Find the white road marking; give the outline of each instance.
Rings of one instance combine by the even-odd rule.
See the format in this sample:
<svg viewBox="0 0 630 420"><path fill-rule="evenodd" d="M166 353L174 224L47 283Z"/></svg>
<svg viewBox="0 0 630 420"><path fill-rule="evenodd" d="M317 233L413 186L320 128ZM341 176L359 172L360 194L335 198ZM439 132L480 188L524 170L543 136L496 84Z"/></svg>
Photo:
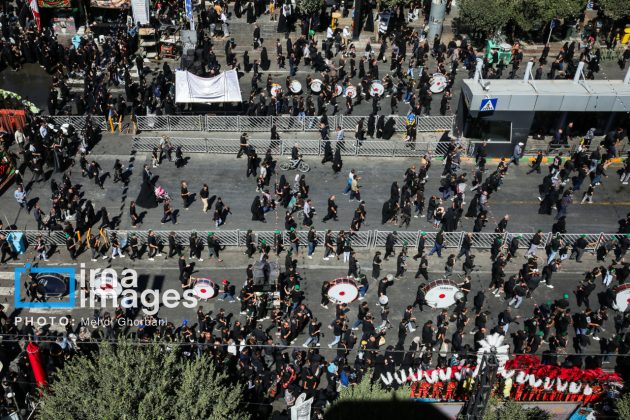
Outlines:
<svg viewBox="0 0 630 420"><path fill-rule="evenodd" d="M0 287L0 296L13 296L14 294L14 287Z"/></svg>

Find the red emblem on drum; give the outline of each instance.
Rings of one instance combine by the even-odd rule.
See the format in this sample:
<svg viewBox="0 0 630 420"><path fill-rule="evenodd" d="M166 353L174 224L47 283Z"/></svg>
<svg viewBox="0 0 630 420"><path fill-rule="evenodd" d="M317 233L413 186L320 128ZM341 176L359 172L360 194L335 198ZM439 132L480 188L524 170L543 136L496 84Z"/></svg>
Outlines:
<svg viewBox="0 0 630 420"><path fill-rule="evenodd" d="M330 282L330 286L327 292L329 300L335 303L350 303L357 299L359 295L359 289L355 281L352 277L344 277L335 279Z"/></svg>
<svg viewBox="0 0 630 420"><path fill-rule="evenodd" d="M213 281L207 278L200 278L195 281L193 288L193 292L197 298L205 300L214 298L216 295L216 287Z"/></svg>

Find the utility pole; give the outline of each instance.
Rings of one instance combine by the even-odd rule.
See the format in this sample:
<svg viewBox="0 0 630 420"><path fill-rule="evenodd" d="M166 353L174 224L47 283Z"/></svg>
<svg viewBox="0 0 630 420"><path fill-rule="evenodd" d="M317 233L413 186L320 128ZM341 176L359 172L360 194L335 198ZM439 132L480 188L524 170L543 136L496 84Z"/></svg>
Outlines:
<svg viewBox="0 0 630 420"><path fill-rule="evenodd" d="M354 5L354 12L353 39L356 40L358 39L362 29L363 7L363 0L355 0Z"/></svg>
<svg viewBox="0 0 630 420"><path fill-rule="evenodd" d="M491 352L481 356L479 371L473 386L472 393L469 399L464 405L462 409L463 418L466 420L483 420L486 407L496 380L499 364L496 356L496 352Z"/></svg>
<svg viewBox="0 0 630 420"><path fill-rule="evenodd" d="M443 27L443 23L445 18L446 12L446 0L432 0L429 18L429 27L427 37L428 41L432 43L435 36L441 37Z"/></svg>

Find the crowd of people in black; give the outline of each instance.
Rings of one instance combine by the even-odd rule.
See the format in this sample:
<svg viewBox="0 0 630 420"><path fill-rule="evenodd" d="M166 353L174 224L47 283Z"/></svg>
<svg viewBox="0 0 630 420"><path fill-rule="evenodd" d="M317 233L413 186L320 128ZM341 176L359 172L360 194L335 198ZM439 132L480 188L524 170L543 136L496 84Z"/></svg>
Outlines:
<svg viewBox="0 0 630 420"><path fill-rule="evenodd" d="M252 230L247 232L244 252L262 262L284 257L284 268L277 284L277 305L271 305L270 294L256 292L253 263L248 263L241 286L225 280L217 284L218 310L209 310L199 305L194 322L156 324L151 316L138 328L127 327L127 321L92 330L85 327L56 331L15 324L15 318L0 306L0 327L4 338L24 338L41 343L47 369L62 368L69 358L94 351L100 341L124 337L145 342L156 339L177 344L183 358L206 353L244 387L247 400L267 414L273 401L282 396L289 407L302 392L314 398L317 412L338 396L339 387L351 386L372 370L374 378L402 367L448 367L475 360L480 341L494 332L510 338L511 353L543 354L543 363L568 367L599 367L611 363L613 356L630 352L630 317L627 311L617 311L614 288L628 283L630 266L624 259L630 245L630 213L619 222L618 235L600 243L595 251L596 260L574 288L575 303L569 294L554 295L553 274L560 272L567 259L580 263L587 249L593 248L586 236L568 243L559 235L567 232L566 216L574 199L571 196L583 187L587 188L582 202L592 202L594 193L607 177L606 170L618 154L615 147L625 139L619 131L590 151L580 147L564 161L560 153L552 162L540 188L540 213L551 214L555 206L554 237L546 243L542 230L533 234L527 241L518 235L505 244L498 234L490 247L488 287L473 288L473 270L481 264L474 253L473 234L488 231L489 201L499 194L507 173L517 169L523 149L516 150L512 159L503 159L492 169L483 143L476 149L474 173L470 176L461 167L462 148L454 138L447 147L438 191L424 192L433 159L429 153L391 184L390 198L383 203L380 224L408 228L414 218L426 218L438 233L430 244L424 231L415 245L400 240L394 231L387 237L384 253L374 253L371 270L362 267L351 242L367 217L358 172L350 170L343 194L358 202L348 229L335 234L328 230L321 245L313 227L315 205L310 198L305 175L298 176L293 185L282 175L277 185L270 185L275 166L273 147L260 159L243 137L238 156L247 155L247 177L254 176L259 194L251 204L252 221L265 222L265 213L285 208L284 230L274 231L273 241L258 240ZM383 39L377 49L368 42L361 52L344 39L344 31L328 33L321 47L308 31L294 39L289 35L275 46L279 67L286 50L290 76L285 80L286 93L270 94L275 81L269 76L261 88L270 61L261 53L261 62L243 56L242 67L229 40L225 43L226 67L252 74L252 93L243 110L244 115L319 116L321 137L329 148L323 162L331 161L337 173L342 169L343 135L330 141L327 112L340 110L334 93L338 84L345 90L357 80L355 98L345 99L346 115L361 101L371 101L372 111L368 121L358 123L356 134L358 140L387 134L380 101L389 95L392 114L398 111L398 103L409 104L409 112L419 115L431 113L432 96L428 57L447 81L439 113L446 114L451 89L460 64L472 75L477 53L464 38L444 44L440 39L428 40L408 28ZM76 164L81 174L103 189L107 170L87 154L100 135L89 119L83 131L77 134L72 127L57 127L51 119L35 118L23 130L18 130L6 146L15 141L22 156L14 196L21 208L29 209L40 229L65 232L66 247L73 261L89 249L92 259L141 258L146 253L150 261L165 255L178 260L182 288L193 288L195 275L190 261L219 260L224 247L212 231L187 237L188 258L180 237L173 231L164 242L151 230L145 239L132 234L124 242L114 231L119 221L100 204L84 199L66 170ZM18 2L18 8L2 15L2 62L17 71L23 62L39 62L54 77L48 103L49 115L65 112L69 102L76 101L77 113L104 116L113 132L116 123L122 132L122 120L139 114L172 114L178 110L174 102L174 73L166 62L151 80L143 59L134 55L137 45L133 26L118 32L104 41L83 39L78 47L63 48L47 29L40 34L28 27L23 12L25 4ZM359 303L339 303L330 300L330 282L322 282L320 304L326 315L317 317L312 308L318 304L304 294L304 270L298 259L305 244L310 259L319 245L324 260L341 259L349 264L346 275L354 279L359 289ZM153 152L152 165L145 165L138 200L131 202L129 211L133 228L143 225L143 213L135 207L153 209L161 203L164 211L162 223L178 223L172 198L157 192L151 168L160 166L165 156L185 168L185 158L165 137ZM462 256L461 294L452 308L435 311L436 318L420 322L417 311L427 311L426 286L438 271L439 278L451 279ZM219 21L224 35L226 4L200 13L204 24L198 34L203 75L215 75L222 67L211 48ZM50 212L42 210L42 203L27 198L30 187L22 178L28 168L35 175L32 182L42 182L45 166L64 174L58 183L53 176L50 182ZM20 357L8 371L5 383L26 395L32 383L26 358ZM423 278L406 302L390 302L387 291L409 276L412 260L417 262L416 279ZM314 101L311 76L303 86L305 95L290 95L291 83L301 65L309 66L322 80L322 89ZM442 253L447 251L444 234L460 230L462 218L475 219L471 234L467 234L456 253L445 256L442 275ZM208 206L208 185L200 188L204 212L211 210L216 228L223 225L233 210L220 198ZM567 78L571 74L576 48L567 44L553 64L550 79L558 75L561 61ZM122 306L96 315L101 320L130 320L140 315ZM243 13L252 21L266 11L261 2L235 5L235 14ZM40 260L48 260L55 253L44 234L32 245ZM322 223L337 219L336 195L331 194L321 215ZM113 182L129 182L123 162L115 161ZM160 9L165 21L175 17L179 7L167 2ZM74 95L68 87L68 78L83 78L83 92ZM589 59L589 70L597 72L597 52L581 51L582 59ZM192 187L182 181L181 194L184 209L188 209ZM7 256L15 257L5 235L0 236L3 263ZM1 344L5 354L19 354L18 342L7 340ZM492 231L505 234L510 220L506 214ZM628 159L620 171L620 184L627 184L630 174ZM626 357L616 357L614 367L626 375ZM254 46L264 50L269 43L254 31ZM113 97L108 86L124 84L125 94ZM502 73L501 65L485 67L487 78ZM371 81L383 83L383 95L371 93ZM500 303L501 311L489 312L489 295ZM390 257L396 257L396 269L390 273L383 266ZM527 299L535 299L531 314L519 309ZM515 51L511 78L516 74L522 55ZM287 20L286 4L277 4L288 28L295 18ZM532 171L541 174L542 154L532 162ZM329 350L320 350L320 341L329 333ZM389 73L382 77L379 63L390 62ZM297 145L291 153L293 161L300 161ZM306 243L297 234L306 228ZM33 290L31 301L43 299ZM130 76L135 65L138 82ZM474 194L466 209L466 195ZM272 130L272 140L277 140L277 130ZM600 342L594 350L591 340Z"/></svg>

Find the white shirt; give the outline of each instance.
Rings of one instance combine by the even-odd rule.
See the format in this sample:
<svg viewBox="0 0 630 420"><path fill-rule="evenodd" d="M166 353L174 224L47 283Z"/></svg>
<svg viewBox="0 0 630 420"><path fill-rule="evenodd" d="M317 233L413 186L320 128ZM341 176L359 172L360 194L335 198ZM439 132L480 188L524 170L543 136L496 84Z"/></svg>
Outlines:
<svg viewBox="0 0 630 420"><path fill-rule="evenodd" d="M18 130L17 129L14 135L17 144L22 145L25 141L25 137L24 133Z"/></svg>
<svg viewBox="0 0 630 420"><path fill-rule="evenodd" d="M343 129L342 129L336 132L336 139L339 141L344 140L345 136L345 133Z"/></svg>
<svg viewBox="0 0 630 420"><path fill-rule="evenodd" d="M328 27L327 30L327 38L330 39L334 37L334 32L331 27Z"/></svg>

